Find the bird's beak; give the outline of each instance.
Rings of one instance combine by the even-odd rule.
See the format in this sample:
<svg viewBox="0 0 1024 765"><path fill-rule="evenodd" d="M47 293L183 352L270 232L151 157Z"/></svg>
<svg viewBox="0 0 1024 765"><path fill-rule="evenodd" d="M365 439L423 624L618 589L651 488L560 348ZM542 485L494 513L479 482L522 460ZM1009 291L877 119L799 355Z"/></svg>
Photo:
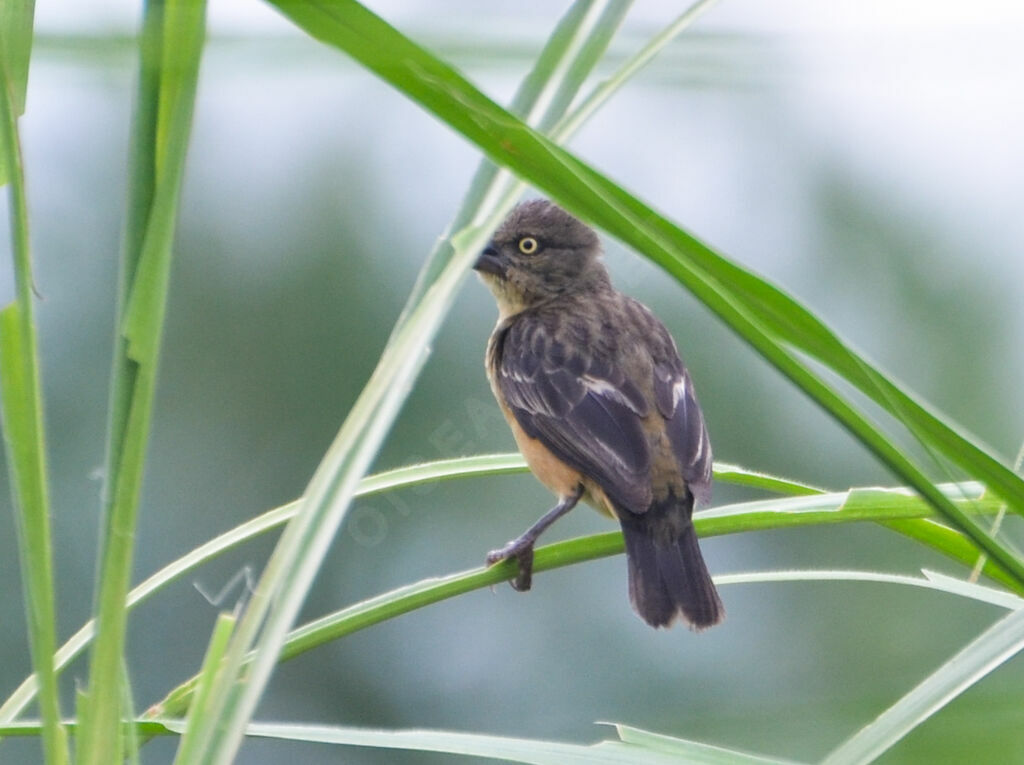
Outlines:
<svg viewBox="0 0 1024 765"><path fill-rule="evenodd" d="M494 246L489 244L480 254L473 267L477 271L482 273L491 274L503 278L506 270L498 251Z"/></svg>

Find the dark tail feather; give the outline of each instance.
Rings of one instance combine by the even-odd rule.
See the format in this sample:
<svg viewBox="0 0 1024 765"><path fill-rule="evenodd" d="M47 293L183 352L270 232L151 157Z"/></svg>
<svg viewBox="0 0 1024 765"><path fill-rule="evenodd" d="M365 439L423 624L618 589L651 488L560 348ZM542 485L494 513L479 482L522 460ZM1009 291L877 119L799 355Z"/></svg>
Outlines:
<svg viewBox="0 0 1024 765"><path fill-rule="evenodd" d="M629 594L634 610L650 625L656 627L669 626L679 614L692 629L701 630L719 623L724 617L724 609L701 554L696 533L690 519L692 499L682 502L672 497L670 502L652 506L648 512L641 515L624 513L620 520L625 540L629 571Z"/></svg>

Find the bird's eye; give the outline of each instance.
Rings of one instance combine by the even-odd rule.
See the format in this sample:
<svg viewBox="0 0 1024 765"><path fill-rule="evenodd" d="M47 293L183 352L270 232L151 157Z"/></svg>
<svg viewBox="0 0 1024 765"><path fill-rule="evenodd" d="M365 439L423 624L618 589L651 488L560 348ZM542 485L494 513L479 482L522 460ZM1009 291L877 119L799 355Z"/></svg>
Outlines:
<svg viewBox="0 0 1024 765"><path fill-rule="evenodd" d="M536 238L528 236L520 239L518 243L518 248L521 253L528 255L534 254L539 248L539 244Z"/></svg>

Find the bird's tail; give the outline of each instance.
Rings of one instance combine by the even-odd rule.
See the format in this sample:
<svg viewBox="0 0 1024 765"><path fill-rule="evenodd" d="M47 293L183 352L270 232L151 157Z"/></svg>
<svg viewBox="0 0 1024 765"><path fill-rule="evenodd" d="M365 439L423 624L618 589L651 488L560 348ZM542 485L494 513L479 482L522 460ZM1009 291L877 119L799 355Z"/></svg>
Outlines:
<svg viewBox="0 0 1024 765"><path fill-rule="evenodd" d="M629 572L629 593L633 608L649 625L656 627L669 626L679 614L696 631L718 624L724 617L724 608L701 554L696 533L691 520L693 497L688 493L684 500L671 495L665 500L656 503L644 514L620 513L620 521L625 540Z"/></svg>

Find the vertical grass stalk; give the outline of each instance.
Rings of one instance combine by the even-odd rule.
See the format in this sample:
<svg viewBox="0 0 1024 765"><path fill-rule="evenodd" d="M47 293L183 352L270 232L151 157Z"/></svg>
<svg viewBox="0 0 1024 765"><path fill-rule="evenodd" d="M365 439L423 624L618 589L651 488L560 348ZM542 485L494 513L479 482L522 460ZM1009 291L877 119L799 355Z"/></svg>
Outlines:
<svg viewBox="0 0 1024 765"><path fill-rule="evenodd" d="M68 762L67 740L62 728L54 658L56 647L55 591L39 356L34 310L27 203L15 105L13 91L18 88L8 75L10 30L3 31L5 49L0 54L0 126L3 162L10 182L9 206L16 291L16 300L0 312L0 408L7 459L10 470L26 616L32 660L38 680L44 751L50 763Z"/></svg>
<svg viewBox="0 0 1024 765"><path fill-rule="evenodd" d="M140 72L133 131L132 168L119 283L119 302L111 390L104 500L104 519L97 586L96 618L97 632L91 658L88 696L80 707L81 727L76 745L82 765L106 765L120 760L124 753L121 732L123 662L127 612L125 602L131 574L134 535L153 401L168 286L175 223L205 30L205 2L201 0L152 0L146 4L140 43Z"/></svg>

